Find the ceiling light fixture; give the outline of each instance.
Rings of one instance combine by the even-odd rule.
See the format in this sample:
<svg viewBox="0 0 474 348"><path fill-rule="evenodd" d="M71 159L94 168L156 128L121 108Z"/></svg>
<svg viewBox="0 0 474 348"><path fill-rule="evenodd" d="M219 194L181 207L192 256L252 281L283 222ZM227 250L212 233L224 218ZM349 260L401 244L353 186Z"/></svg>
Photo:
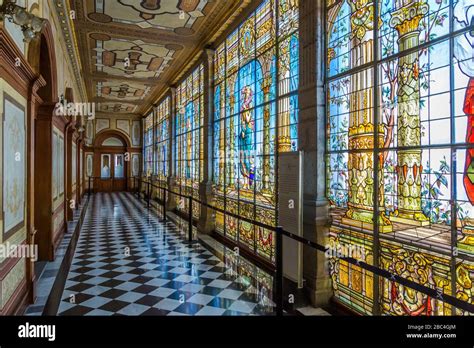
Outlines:
<svg viewBox="0 0 474 348"><path fill-rule="evenodd" d="M2 5L0 7L0 20L8 19L11 22L21 27L24 37L24 41L28 42L37 37L42 30L45 24L46 24L46 20L30 13L23 7L16 5L16 0L4 0Z"/></svg>

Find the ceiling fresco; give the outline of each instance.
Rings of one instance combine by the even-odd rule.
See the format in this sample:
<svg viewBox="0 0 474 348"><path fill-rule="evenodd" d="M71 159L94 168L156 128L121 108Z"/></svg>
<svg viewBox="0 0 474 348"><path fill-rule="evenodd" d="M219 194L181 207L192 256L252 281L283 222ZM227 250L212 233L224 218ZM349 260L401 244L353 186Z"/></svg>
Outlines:
<svg viewBox="0 0 474 348"><path fill-rule="evenodd" d="M105 23L112 22L135 25L141 28L151 28L169 30L182 34L192 34L194 31L192 27L198 17L204 17L203 10L208 3L208 0L182 0L178 1L168 0L163 1L157 0L147 0L143 1L131 0L120 0L116 1L96 0L95 5L95 11L89 14L89 18L95 21Z"/></svg>
<svg viewBox="0 0 474 348"><path fill-rule="evenodd" d="M83 75L88 99L98 103L98 112L113 114L143 114L170 85L175 85L192 63L197 60L202 49L216 36L216 32L224 30L235 16L250 4L251 0L69 0L70 7L76 14L75 28Z"/></svg>
<svg viewBox="0 0 474 348"><path fill-rule="evenodd" d="M118 103L109 102L105 102L107 103L98 103L98 111L104 112L117 113L134 113L136 110L138 106L136 105L125 103L116 102Z"/></svg>
<svg viewBox="0 0 474 348"><path fill-rule="evenodd" d="M142 100L147 97L151 89L151 86L145 86L141 84L137 83L123 83L108 81L98 81L96 85L97 86L96 95L100 98L107 98L119 100L130 100L137 101Z"/></svg>
<svg viewBox="0 0 474 348"><path fill-rule="evenodd" d="M168 66L173 57L175 51L168 49L162 45L154 44L148 44L140 40L131 41L126 39L114 38L104 34L96 34L94 33L89 36L94 42L92 47L96 54L95 59L95 70L100 73L104 73L108 75L149 79L157 78Z"/></svg>

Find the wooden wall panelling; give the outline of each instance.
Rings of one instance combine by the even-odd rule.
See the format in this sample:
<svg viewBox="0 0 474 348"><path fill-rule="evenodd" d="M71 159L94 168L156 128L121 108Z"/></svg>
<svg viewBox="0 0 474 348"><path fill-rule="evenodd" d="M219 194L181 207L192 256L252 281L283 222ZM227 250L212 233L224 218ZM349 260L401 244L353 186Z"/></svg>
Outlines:
<svg viewBox="0 0 474 348"><path fill-rule="evenodd" d="M34 149L35 165L34 175L35 189L34 203L35 209L35 227L37 231L37 240L39 251L39 259L52 261L54 258L54 253L52 249L52 240L53 236L52 225L52 181L53 175L52 171L53 165L52 146L52 127L51 116L54 109L54 104L47 105L43 104L38 110L35 125L35 139L36 145Z"/></svg>
<svg viewBox="0 0 474 348"><path fill-rule="evenodd" d="M65 161L66 171L65 169L66 175L66 189L65 216L67 221L71 221L73 218L73 210L70 205L70 202L73 197L73 191L72 193L73 188L72 181L72 147L74 131L74 127L72 123L69 123L66 128L65 134L66 152Z"/></svg>

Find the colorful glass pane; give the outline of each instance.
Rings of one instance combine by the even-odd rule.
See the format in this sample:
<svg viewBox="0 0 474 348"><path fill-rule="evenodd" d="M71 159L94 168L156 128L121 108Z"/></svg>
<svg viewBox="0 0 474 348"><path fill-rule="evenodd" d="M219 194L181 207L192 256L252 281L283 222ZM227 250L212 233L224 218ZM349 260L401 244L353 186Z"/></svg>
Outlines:
<svg viewBox="0 0 474 348"><path fill-rule="evenodd" d="M149 176L153 174L154 168L154 161L153 138L153 124L154 116L151 112L144 120L144 140L143 145L144 149L144 170L143 172L145 176Z"/></svg>
<svg viewBox="0 0 474 348"><path fill-rule="evenodd" d="M327 196L330 202L332 219L330 241L336 245L355 245L364 249L365 258L378 253L378 265L390 272L446 294L471 301L465 287L472 278L472 265L464 259L474 255L474 190L472 146L472 117L474 113L474 73L471 12L473 2L438 0L383 0L375 2L346 0L329 0L326 7L327 25ZM364 314L380 313L390 315L448 315L460 312L439 300L387 279L368 285L367 280L374 276L334 257L330 263L336 300ZM456 275L453 274L453 249L458 257ZM381 295L380 307L371 295L376 292ZM373 55L374 38L377 38L378 53ZM452 288L454 276L457 282L457 289ZM374 244L374 234L378 236L379 244Z"/></svg>
<svg viewBox="0 0 474 348"><path fill-rule="evenodd" d="M203 160L202 135L203 109L203 65L201 64L176 88L176 122L175 127L176 133L175 152L176 174L176 182L180 192L186 195L191 195L199 201L199 184L202 178L202 164ZM188 213L188 201L178 198L177 209ZM197 219L200 213L199 204L193 203L193 217Z"/></svg>
<svg viewBox="0 0 474 348"><path fill-rule="evenodd" d="M156 124L155 128L156 138L156 144L155 151L157 160L156 161L156 172L158 180L160 180L161 184L165 184L166 179L169 174L168 161L169 131L170 103L170 99L171 98L167 97L157 106L156 111Z"/></svg>
<svg viewBox="0 0 474 348"><path fill-rule="evenodd" d="M282 1L266 0L219 46L217 55L222 54L227 59L215 58L219 65L215 70L223 72L214 76L214 117L213 180L216 205L227 212L259 221L272 226L276 226L276 181L276 160L277 148L281 151L295 151L297 147L298 99L297 95L298 81L298 57L297 10L297 1ZM273 232L259 229L248 223L223 214L216 214L216 230L253 253L268 260L273 260L274 239ZM280 38L276 36L277 18L277 4L282 11L280 18L285 37Z"/></svg>

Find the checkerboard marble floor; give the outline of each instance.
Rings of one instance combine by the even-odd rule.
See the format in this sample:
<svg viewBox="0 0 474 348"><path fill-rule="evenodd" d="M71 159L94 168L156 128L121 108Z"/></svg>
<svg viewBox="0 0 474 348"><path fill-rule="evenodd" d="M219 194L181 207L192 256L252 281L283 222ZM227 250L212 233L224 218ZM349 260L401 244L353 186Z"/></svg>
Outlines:
<svg viewBox="0 0 474 348"><path fill-rule="evenodd" d="M236 315L274 315L274 304L267 296L226 265L199 243L189 243L172 222L162 223L157 215L149 210L130 193L97 193L91 198L60 304L58 315Z"/></svg>

